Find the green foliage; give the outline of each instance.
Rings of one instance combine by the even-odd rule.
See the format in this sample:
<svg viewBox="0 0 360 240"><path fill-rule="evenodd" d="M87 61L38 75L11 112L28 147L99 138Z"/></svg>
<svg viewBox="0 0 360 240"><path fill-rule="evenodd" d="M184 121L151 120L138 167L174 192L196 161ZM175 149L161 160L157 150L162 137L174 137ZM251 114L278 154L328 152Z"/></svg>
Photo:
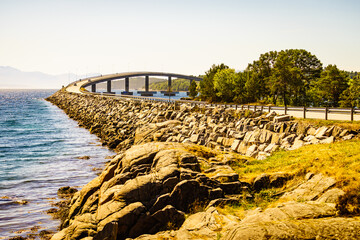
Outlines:
<svg viewBox="0 0 360 240"><path fill-rule="evenodd" d="M287 99L292 95L300 90L303 86L301 71L296 65L295 61L284 51L279 53L277 58L268 81L270 91L273 95L282 97L285 107L288 103Z"/></svg>
<svg viewBox="0 0 360 240"><path fill-rule="evenodd" d="M191 81L189 89L189 93L190 91L189 95L191 98L195 98L198 94L197 86L198 86L196 82L197 81Z"/></svg>
<svg viewBox="0 0 360 240"><path fill-rule="evenodd" d="M237 73L224 64L214 65L209 69L200 84L199 89L201 100L213 101L232 102L244 104L258 102L265 104L270 103L297 106L331 106L336 107L340 105L344 107L352 107L360 105L360 82L358 72L345 72L340 70L334 65L330 65L323 69L322 64L316 56L305 50L301 49L287 49L279 52L275 51L271 51L260 55L259 59L248 65L245 71Z"/></svg>
<svg viewBox="0 0 360 240"><path fill-rule="evenodd" d="M247 71L251 72L250 79L249 77L249 82L246 83L246 87L248 92L249 100L250 102L259 100L270 94L266 83L270 77L273 68L278 54L276 51L271 51L260 55L259 60L254 61L252 64L249 64L246 70Z"/></svg>
<svg viewBox="0 0 360 240"><path fill-rule="evenodd" d="M352 79L349 80L348 84L348 88L344 91L340 97L341 99L340 103L341 107L360 107L360 76L358 75Z"/></svg>
<svg viewBox="0 0 360 240"><path fill-rule="evenodd" d="M337 107L339 103L340 97L343 91L345 91L347 87L348 78L345 72L338 69L336 65L328 65L321 74L321 77L315 85L315 92L321 100L320 104L327 106L332 106Z"/></svg>
<svg viewBox="0 0 360 240"><path fill-rule="evenodd" d="M190 80L186 79L174 79L176 80L172 80L172 84L171 89L173 91L188 91L190 86ZM159 82L149 84L149 88L153 90L164 91L168 91L168 82L167 80Z"/></svg>
<svg viewBox="0 0 360 240"><path fill-rule="evenodd" d="M200 83L200 97L202 100L206 100L211 102L221 100L217 95L214 86L214 77L217 72L224 69L228 69L229 67L222 63L223 64L217 65L212 65L212 67L208 70Z"/></svg>
<svg viewBox="0 0 360 240"><path fill-rule="evenodd" d="M235 95L234 88L235 90L236 83L240 81L239 78L240 78L238 74L236 74L234 69L222 69L217 72L214 76L214 88L216 91L216 95L226 102L231 102L233 99Z"/></svg>

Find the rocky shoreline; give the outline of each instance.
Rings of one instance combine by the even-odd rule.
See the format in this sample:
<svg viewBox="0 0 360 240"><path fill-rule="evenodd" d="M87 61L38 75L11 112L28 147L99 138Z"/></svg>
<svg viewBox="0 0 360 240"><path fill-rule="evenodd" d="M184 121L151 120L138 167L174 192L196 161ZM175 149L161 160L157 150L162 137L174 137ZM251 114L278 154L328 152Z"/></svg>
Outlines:
<svg viewBox="0 0 360 240"><path fill-rule="evenodd" d="M46 99L62 109L81 126L86 128L101 139L103 144L118 152L128 149L133 145L149 142L170 142L191 143L208 147L222 151L234 152L259 159L264 159L277 149L292 150L308 144L331 143L337 140L350 140L359 133L343 129L336 126L316 128L293 121L289 115L277 116L274 112L265 115L260 111L254 112L247 110L239 110L219 108L202 108L188 104L176 105L166 103L123 100L101 96L81 95L60 91Z"/></svg>
<svg viewBox="0 0 360 240"><path fill-rule="evenodd" d="M176 105L156 102L128 101L100 96L82 95L59 91L46 99L61 108L72 118L101 138L103 144L117 151L118 155L111 160L103 172L74 195L70 203L67 216L62 225L62 230L53 236L52 240L61 239L204 239L351 239L360 238L360 217L344 217L338 214L337 200L345 193L337 187L335 179L321 174L306 173L303 177L281 172L260 175L253 179L244 181L231 167L235 164L246 164L250 156L262 160L278 149L291 150L310 144L327 143L354 138L358 134L335 126L316 128L293 121L289 116L277 116L273 113L265 114L258 112L214 108L208 109L187 105ZM235 205L247 200L256 198L262 190L274 188L282 190L276 195L281 203L276 206L248 211L242 218L220 212L216 207L220 205Z"/></svg>

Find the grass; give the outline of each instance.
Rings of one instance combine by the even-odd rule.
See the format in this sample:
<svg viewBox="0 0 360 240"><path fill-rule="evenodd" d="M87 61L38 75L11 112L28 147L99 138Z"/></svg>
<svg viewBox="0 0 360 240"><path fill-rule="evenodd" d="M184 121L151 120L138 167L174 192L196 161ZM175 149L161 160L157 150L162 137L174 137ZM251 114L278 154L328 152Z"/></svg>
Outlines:
<svg viewBox="0 0 360 240"><path fill-rule="evenodd" d="M321 173L335 177L339 183L339 187L352 187L356 185L360 185L360 139L354 139L354 140L338 142L330 144L325 144L309 145L293 151L281 151L277 152L265 160L250 160L244 164L240 164L237 166L232 166L242 179L251 179L262 173L286 172L291 173L296 175L308 172Z"/></svg>
<svg viewBox="0 0 360 240"><path fill-rule="evenodd" d="M287 172L294 175L294 178L287 183L283 188L269 189L264 189L259 192L254 194L254 198L250 199L243 199L237 204L235 204L218 207L218 210L224 214L230 214L242 218L247 210L253 209L257 207L265 208L276 204L278 198L278 194L286 189L299 183L307 172L320 173L333 177L337 180L337 187L345 191L345 195L338 202L337 207L341 214L360 214L360 139L353 139L353 140L338 142L331 144L308 145L293 151L281 151L277 152L265 160L249 159L246 163L232 164L232 168L239 174L240 180L250 182L257 176L263 173Z"/></svg>
<svg viewBox="0 0 360 240"><path fill-rule="evenodd" d="M264 189L257 193L253 193L253 199L248 199L244 198L239 203L227 205L217 208L220 212L237 216L241 218L247 210L259 207L265 208L276 204L278 199L279 193L296 185L304 179L304 175L309 172L316 173L320 173L335 178L337 182L336 187L340 188L345 191L345 195L338 203L338 210L343 214L360 214L360 138L346 141L341 141L330 144L324 144L308 145L292 151L278 151L265 160L259 160L235 154L226 154L201 146L191 146L188 150L197 156L203 157L207 159L213 157L219 161L223 160L227 158L231 159L230 164L234 171L239 174L240 181L248 182L252 182L254 178L263 173L270 173L282 172L291 174L294 177L284 187L275 189ZM206 167L202 165L202 171Z"/></svg>
<svg viewBox="0 0 360 240"><path fill-rule="evenodd" d="M245 198L241 199L238 203L230 204L222 206L218 206L217 209L219 212L225 215L233 215L241 219L245 216L247 211L250 210L261 207L260 208L264 209L271 205L278 200L279 196L278 193L283 189L277 188L272 188L270 189L264 189L257 193L255 193L253 198L249 199Z"/></svg>
<svg viewBox="0 0 360 240"><path fill-rule="evenodd" d="M300 119L296 118L295 122L296 121L300 123L307 124L317 127L326 126L337 126L344 129L358 131L356 130L360 130L360 121L347 121L333 120L329 120L311 119Z"/></svg>

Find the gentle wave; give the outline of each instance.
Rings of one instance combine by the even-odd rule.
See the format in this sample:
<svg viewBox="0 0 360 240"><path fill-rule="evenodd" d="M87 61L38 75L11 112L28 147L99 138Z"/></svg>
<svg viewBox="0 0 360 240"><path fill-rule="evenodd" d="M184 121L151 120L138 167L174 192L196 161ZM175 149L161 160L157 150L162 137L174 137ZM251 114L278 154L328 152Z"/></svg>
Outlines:
<svg viewBox="0 0 360 240"><path fill-rule="evenodd" d="M100 146L97 138L86 130L78 127L77 123L66 116L63 111L42 99L52 94L55 90L0 90L0 215L0 238L22 235L14 232L40 225L42 229L56 230L59 222L53 219L45 213L48 209L52 208L51 203L56 197L57 189L63 186L83 186L97 175L92 169L102 167L106 161L104 157L115 153L105 148ZM77 158L85 155L90 156L90 160L82 160ZM27 201L27 205L18 203L23 200Z"/></svg>

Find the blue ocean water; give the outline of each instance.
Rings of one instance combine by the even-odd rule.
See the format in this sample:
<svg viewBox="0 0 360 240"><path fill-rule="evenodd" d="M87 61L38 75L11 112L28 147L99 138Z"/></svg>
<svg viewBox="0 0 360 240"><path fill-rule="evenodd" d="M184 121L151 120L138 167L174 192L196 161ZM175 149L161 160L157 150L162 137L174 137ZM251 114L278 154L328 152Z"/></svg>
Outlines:
<svg viewBox="0 0 360 240"><path fill-rule="evenodd" d="M54 220L44 212L52 207L51 203L57 200L57 190L63 186L75 186L79 188L97 176L94 168L102 167L106 161L105 157L115 153L101 146L97 137L91 134L85 129L78 127L76 122L68 118L64 112L44 99L57 90L0 90L0 239L6 239L13 236L25 236L31 233L30 227L40 226L40 230L56 230L59 224L58 220ZM77 157L90 156L90 160L82 160ZM27 201L27 204L18 204L22 201Z"/></svg>

